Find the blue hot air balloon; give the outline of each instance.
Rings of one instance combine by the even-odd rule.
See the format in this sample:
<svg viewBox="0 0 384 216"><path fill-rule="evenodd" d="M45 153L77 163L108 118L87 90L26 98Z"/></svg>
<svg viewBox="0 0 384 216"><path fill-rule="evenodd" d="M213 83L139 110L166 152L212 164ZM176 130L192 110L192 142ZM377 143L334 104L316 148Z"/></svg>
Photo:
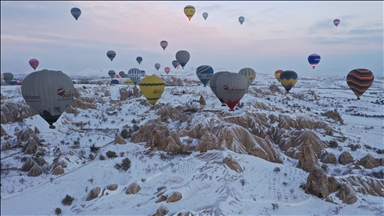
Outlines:
<svg viewBox="0 0 384 216"><path fill-rule="evenodd" d="M116 74L117 73L113 70L109 70L108 73L108 75L112 78L114 78Z"/></svg>
<svg viewBox="0 0 384 216"><path fill-rule="evenodd" d="M321 57L317 54L312 54L308 56L308 61L312 67L314 69L316 65L320 62Z"/></svg>
<svg viewBox="0 0 384 216"><path fill-rule="evenodd" d="M112 79L111 82L111 84L119 84L119 81L116 79Z"/></svg>
<svg viewBox="0 0 384 216"><path fill-rule="evenodd" d="M128 76L136 86L137 82L139 82L141 77L141 70L137 68L131 68L128 72Z"/></svg>
<svg viewBox="0 0 384 216"><path fill-rule="evenodd" d="M112 61L116 56L116 52L112 50L109 50L107 53L107 57Z"/></svg>
<svg viewBox="0 0 384 216"><path fill-rule="evenodd" d="M142 57L138 56L136 59L136 60L140 65L143 59Z"/></svg>
<svg viewBox="0 0 384 216"><path fill-rule="evenodd" d="M212 67L207 65L200 65L196 70L196 74L197 76L204 85L205 88L206 86L206 85L209 81L213 75L214 71Z"/></svg>
<svg viewBox="0 0 384 216"><path fill-rule="evenodd" d="M176 59L182 67L184 70L184 67L188 62L190 58L190 55L188 51L184 50L181 50L176 53Z"/></svg>
<svg viewBox="0 0 384 216"><path fill-rule="evenodd" d="M77 20L78 20L78 19L81 14L81 10L79 8L75 7L71 9L71 13L73 17Z"/></svg>

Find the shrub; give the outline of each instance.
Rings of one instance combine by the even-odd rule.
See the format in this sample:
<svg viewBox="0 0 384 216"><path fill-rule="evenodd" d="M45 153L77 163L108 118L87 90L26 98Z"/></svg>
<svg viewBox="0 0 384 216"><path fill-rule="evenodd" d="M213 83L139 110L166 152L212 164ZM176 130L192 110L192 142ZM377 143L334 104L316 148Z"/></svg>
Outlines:
<svg viewBox="0 0 384 216"><path fill-rule="evenodd" d="M128 138L128 130L127 129L123 129L120 134L124 139Z"/></svg>
<svg viewBox="0 0 384 216"><path fill-rule="evenodd" d="M55 214L58 215L59 215L63 212L62 211L61 209L57 207L55 210Z"/></svg>
<svg viewBox="0 0 384 216"><path fill-rule="evenodd" d="M105 156L101 155L99 157L100 160L105 160L106 159Z"/></svg>
<svg viewBox="0 0 384 216"><path fill-rule="evenodd" d="M117 152L112 151L108 151L106 154L107 157L110 158L114 158L119 156L115 153Z"/></svg>
<svg viewBox="0 0 384 216"><path fill-rule="evenodd" d="M275 167L273 171L277 173L280 172L280 168L279 167Z"/></svg>
<svg viewBox="0 0 384 216"><path fill-rule="evenodd" d="M74 199L74 198L68 195L66 195L66 197L62 200L62 204L65 205L71 205Z"/></svg>
<svg viewBox="0 0 384 216"><path fill-rule="evenodd" d="M124 158L120 164L117 163L115 166L115 168L119 170L121 169L125 171L126 171L130 168L131 164L131 162L129 158L125 158L125 160Z"/></svg>
<svg viewBox="0 0 384 216"><path fill-rule="evenodd" d="M334 140L331 140L329 143L329 147L332 148L337 148L338 147L338 143Z"/></svg>

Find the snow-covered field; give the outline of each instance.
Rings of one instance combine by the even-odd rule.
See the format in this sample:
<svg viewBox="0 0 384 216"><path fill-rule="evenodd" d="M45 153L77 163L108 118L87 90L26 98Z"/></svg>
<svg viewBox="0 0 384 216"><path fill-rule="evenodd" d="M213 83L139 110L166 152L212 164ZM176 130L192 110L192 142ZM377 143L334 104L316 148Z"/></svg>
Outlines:
<svg viewBox="0 0 384 216"><path fill-rule="evenodd" d="M348 87L345 78L302 77L288 95L272 74L257 74L256 79L233 112L222 106L209 87L199 84L194 70L174 75L182 80L185 86L168 86L153 109L144 97L131 96L125 100L120 100L120 89L132 90L134 86L118 85L75 84L81 100L95 104L96 108L78 109L79 113L64 113L56 123L56 129L49 129L47 123L37 115L14 122L2 122L1 126L7 134L1 136L1 215L55 215L55 209L60 208L63 215L153 215L224 215L383 215L384 169L382 165L367 169L357 163L368 154L382 161L384 150L384 116L383 79L376 78L369 90L358 100ZM353 176L361 177L366 182L375 180L374 187L379 188L378 196L359 190L365 185L351 184L358 200L352 204L347 204L334 192L329 194L333 202L308 193L299 185L306 185L309 172L298 167L299 160L288 151L299 151L298 144L286 149L288 140L299 140L297 133L305 131L313 132L327 146L320 150L336 155L336 163L325 163L320 161L320 152L316 153L318 163L327 170L327 175L340 180ZM1 88L1 102L2 118L6 115L6 103L24 104L19 86L3 86ZM40 131L36 135L41 142L35 154L23 154L22 149L28 141L21 141L17 133L29 129ZM29 157L36 161L39 156L46 161L39 166L43 173L36 177L27 176L28 171L20 171ZM183 144L188 151L165 152L157 149L162 143L169 144L175 140L177 146ZM210 140L206 137L219 139L218 147L200 151L202 139ZM121 134L124 128L132 129L132 134L124 139L126 144L115 144L115 137ZM340 155L346 151L353 157L353 161L344 165L339 162ZM52 175L53 164L60 162L65 173L58 175ZM131 161L130 168L126 171L116 168L126 157ZM141 189L135 194L126 194L126 189L133 183L137 183ZM336 109L343 122L328 117L322 114ZM90 191L98 186L101 190L95 199L86 200ZM249 146L267 154L270 160L258 156L250 150ZM296 126L282 124L281 116L292 119ZM63 205L62 201L68 195L75 198L70 205ZM306 125L327 125L323 126L301 126L300 120L310 122ZM151 123L157 125L151 132L145 133ZM338 147L328 146L331 140L337 141ZM116 152L116 157L105 156L108 151ZM181 194L181 200L174 201L169 198ZM112 184L119 185L115 190L105 189ZM91 152L91 145L101 148L96 152ZM279 137L272 135L272 130L280 131ZM206 104L198 103L202 95ZM3 147L8 141L13 148ZM234 166L226 164L228 160L234 162ZM156 133L157 128L162 128L160 133ZM245 135L253 138L246 140ZM277 85L280 92L272 85ZM170 79L171 75L162 78Z"/></svg>

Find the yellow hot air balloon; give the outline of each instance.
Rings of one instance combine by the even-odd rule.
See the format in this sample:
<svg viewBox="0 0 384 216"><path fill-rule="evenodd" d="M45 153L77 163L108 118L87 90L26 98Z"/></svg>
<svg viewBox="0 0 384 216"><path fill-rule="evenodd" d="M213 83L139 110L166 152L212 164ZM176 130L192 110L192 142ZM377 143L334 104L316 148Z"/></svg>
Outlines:
<svg viewBox="0 0 384 216"><path fill-rule="evenodd" d="M154 106L163 93L165 88L165 84L164 80L157 76L153 75L152 76L148 76L142 79L141 80L139 85L141 90L143 94L147 99L152 106Z"/></svg>
<svg viewBox="0 0 384 216"><path fill-rule="evenodd" d="M187 17L188 17L189 20L189 22L195 13L195 7L191 5L187 5L184 9L184 12Z"/></svg>
<svg viewBox="0 0 384 216"><path fill-rule="evenodd" d="M134 82L130 79L126 79L125 84L130 85L134 85Z"/></svg>

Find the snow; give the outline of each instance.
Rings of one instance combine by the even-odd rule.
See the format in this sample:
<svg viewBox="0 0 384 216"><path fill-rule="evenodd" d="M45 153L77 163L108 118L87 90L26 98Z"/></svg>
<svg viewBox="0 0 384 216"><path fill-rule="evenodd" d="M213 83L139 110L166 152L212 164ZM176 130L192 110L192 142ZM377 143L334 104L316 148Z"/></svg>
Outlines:
<svg viewBox="0 0 384 216"><path fill-rule="evenodd" d="M56 207L61 208L64 215L151 215L163 204L169 211L168 215L174 215L183 211L189 211L195 215L368 215L383 214L383 198L357 193L358 202L351 205L340 203L334 204L304 192L299 186L305 183L309 173L296 167L298 160L288 157L279 148L284 164L273 163L251 155L238 154L227 149L221 150L210 150L206 153L194 152L189 155L170 155L160 151L148 154L144 143L133 143L127 138L127 144L114 144L113 140L124 126L144 125L150 120L158 118L158 108L152 109L149 105L141 103L146 98L131 98L117 105L109 101L120 99L120 88L132 89L134 86L118 85L75 84L76 89L81 89L82 97L100 98L107 102L96 104L97 109L82 110L78 115L64 113L55 125L56 129L49 129L48 124L38 115L16 122L1 125L8 135L13 135L16 127L20 130L37 127L41 133L36 135L48 144L49 153L44 158L50 165L54 158L54 148L60 148L67 166L63 175L55 176L49 173L44 173L38 177L28 177L25 172L14 170L2 171L1 184L1 215L53 215ZM246 111L251 113L284 114L294 118L301 116L324 121L334 129L334 135L325 135L321 129L312 129L323 141L333 140L339 136L347 137L346 141L338 143L357 160L369 153L378 159L384 157L372 149L363 148L351 151L346 145L351 144L367 145L379 149L384 149L383 103L376 105L376 101L383 101L383 80L377 79L368 91L358 100L348 87L344 78L301 77L290 93L286 94L272 74L257 74L256 79L250 87L249 92L239 101L245 105L230 113L228 107L223 107L208 86L192 84L183 86L167 86L157 105L174 107L190 105L198 110L189 114L192 118L190 123L167 119L167 125L170 130L177 130L191 128L196 124L206 122L213 118L228 116L242 116ZM24 163L20 160L26 156L16 149L1 152L2 166L21 167ZM383 171L383 167L361 171L357 170L347 173L349 167L338 164L328 164L329 175L346 176L355 174L368 175L373 171ZM24 103L21 95L20 86L6 86L1 86L2 104L6 102ZM103 191L106 186L114 183L119 185L116 191L105 191L104 195L90 201L86 201L87 193L98 185ZM175 191L181 192L183 198L175 203L157 202L159 192L158 188L163 187L164 195L170 195ZM228 155L237 160L244 170L239 174L220 162ZM325 111L338 109L344 124L321 115ZM194 69L173 75L182 79L198 81ZM127 171L116 170L115 165L127 157L131 160L131 168ZM125 195L125 189L133 182L139 183L141 189L136 195ZM94 160L87 159L92 145L103 146ZM185 136L179 139L195 147L199 143L198 139ZM100 160L99 156L109 151L115 151L119 157ZM64 206L61 202L67 194L75 198L71 206ZM272 85L278 85L282 93L273 94L267 89ZM337 158L342 152L338 149L327 148L327 151L335 154ZM204 108L197 102L202 94L207 103ZM81 142L80 148L76 149L71 147L77 141ZM266 109L257 108L256 103L266 104ZM318 100L308 93L309 89L315 92ZM271 203L277 203L280 208L273 210ZM105 89L110 92L111 96L104 96ZM101 69L100 74L107 74L107 69ZM172 72L167 76L162 76L165 80L172 76ZM86 75L91 76L93 70L89 69ZM274 172L275 167L279 167L281 172ZM116 114L107 115L107 109ZM186 94L174 95L184 90ZM0 142L6 142L3 135ZM11 141L17 140L12 136Z"/></svg>

